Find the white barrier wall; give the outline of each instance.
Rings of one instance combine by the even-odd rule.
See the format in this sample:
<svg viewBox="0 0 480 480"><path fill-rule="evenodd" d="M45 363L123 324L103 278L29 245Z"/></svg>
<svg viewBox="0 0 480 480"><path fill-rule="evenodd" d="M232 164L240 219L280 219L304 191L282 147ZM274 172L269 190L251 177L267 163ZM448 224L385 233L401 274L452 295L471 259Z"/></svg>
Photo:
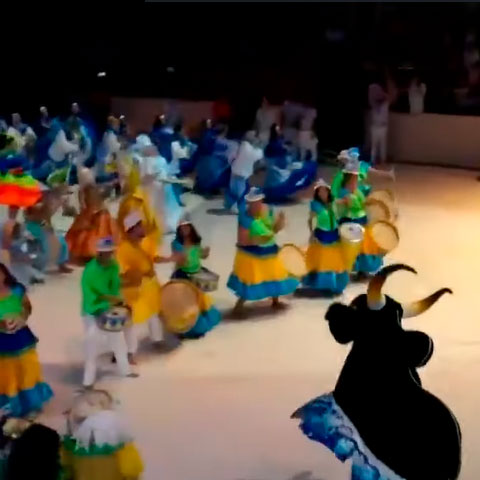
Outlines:
<svg viewBox="0 0 480 480"><path fill-rule="evenodd" d="M468 168L480 168L480 117L431 114L411 115L391 112L389 128L389 144L388 148L389 158L393 161L438 165L453 166Z"/></svg>

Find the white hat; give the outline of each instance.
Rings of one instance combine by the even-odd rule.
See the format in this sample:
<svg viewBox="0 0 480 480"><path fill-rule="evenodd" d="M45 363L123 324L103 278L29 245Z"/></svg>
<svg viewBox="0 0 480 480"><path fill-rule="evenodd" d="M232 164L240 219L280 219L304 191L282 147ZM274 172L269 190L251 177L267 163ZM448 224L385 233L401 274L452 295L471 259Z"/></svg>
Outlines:
<svg viewBox="0 0 480 480"><path fill-rule="evenodd" d="M190 216L191 215L186 214L180 219L178 223L178 227L182 226L183 225L191 225L192 223Z"/></svg>
<svg viewBox="0 0 480 480"><path fill-rule="evenodd" d="M330 185L322 178L321 178L317 180L314 185L314 189L316 189L322 187L329 189L331 189Z"/></svg>
<svg viewBox="0 0 480 480"><path fill-rule="evenodd" d="M345 173L354 174L358 175L360 166L359 161L356 159L350 158L350 160L346 163L344 168L343 171Z"/></svg>
<svg viewBox="0 0 480 480"><path fill-rule="evenodd" d="M115 245L112 236L108 236L98 239L96 246L96 251L99 252L110 252L114 251L115 247Z"/></svg>
<svg viewBox="0 0 480 480"><path fill-rule="evenodd" d="M263 200L265 197L264 193L262 192L260 188L256 187L251 187L249 191L245 197L246 202L254 202Z"/></svg>
<svg viewBox="0 0 480 480"><path fill-rule="evenodd" d="M126 232L139 223L143 221L143 217L139 211L135 210L131 212L123 219L123 225Z"/></svg>
<svg viewBox="0 0 480 480"><path fill-rule="evenodd" d="M151 140L149 136L145 134L141 134L136 137L136 144L135 146L141 149L147 147L149 147L153 145Z"/></svg>
<svg viewBox="0 0 480 480"><path fill-rule="evenodd" d="M348 161L351 157L350 158L349 151L347 150L342 150L338 155L338 157L336 157L340 160L344 160Z"/></svg>

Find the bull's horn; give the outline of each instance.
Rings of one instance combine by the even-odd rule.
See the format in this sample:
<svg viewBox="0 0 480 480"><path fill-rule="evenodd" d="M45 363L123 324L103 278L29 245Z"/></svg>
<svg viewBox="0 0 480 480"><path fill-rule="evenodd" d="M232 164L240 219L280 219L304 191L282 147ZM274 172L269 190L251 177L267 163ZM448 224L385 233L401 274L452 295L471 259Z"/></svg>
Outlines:
<svg viewBox="0 0 480 480"><path fill-rule="evenodd" d="M382 292L382 288L388 276L397 271L402 270L409 271L416 274L417 273L412 267L402 264L394 264L382 268L369 282L367 293L367 301L368 307L372 310L381 310L385 304L385 298Z"/></svg>
<svg viewBox="0 0 480 480"><path fill-rule="evenodd" d="M440 297L447 293L452 294L452 290L448 288L443 288L434 293L427 297L421 300L405 304L402 304L403 314L403 318L407 318L414 317L424 312L430 308Z"/></svg>

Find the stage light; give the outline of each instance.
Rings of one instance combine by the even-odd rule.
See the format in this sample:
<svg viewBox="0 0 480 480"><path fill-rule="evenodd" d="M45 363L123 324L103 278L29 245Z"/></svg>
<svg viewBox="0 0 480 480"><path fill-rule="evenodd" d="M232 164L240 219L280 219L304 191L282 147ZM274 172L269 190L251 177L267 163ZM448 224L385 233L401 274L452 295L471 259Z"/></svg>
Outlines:
<svg viewBox="0 0 480 480"><path fill-rule="evenodd" d="M97 73L97 77L105 77L107 75L105 71L101 71Z"/></svg>
<svg viewBox="0 0 480 480"><path fill-rule="evenodd" d="M170 67L172 66L168 67L167 68L167 72L170 73L174 73L175 71L174 67Z"/></svg>

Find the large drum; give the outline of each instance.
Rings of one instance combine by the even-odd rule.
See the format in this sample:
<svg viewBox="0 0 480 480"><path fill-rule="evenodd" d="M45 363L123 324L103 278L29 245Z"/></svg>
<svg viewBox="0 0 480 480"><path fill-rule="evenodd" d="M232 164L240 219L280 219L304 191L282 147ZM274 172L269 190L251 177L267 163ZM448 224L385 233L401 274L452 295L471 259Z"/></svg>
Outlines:
<svg viewBox="0 0 480 480"><path fill-rule="evenodd" d="M114 306L108 310L104 313L96 317L96 321L99 328L104 331L111 332L119 332L123 331L125 327L128 323L130 318L129 311L126 307L120 306Z"/></svg>
<svg viewBox="0 0 480 480"><path fill-rule="evenodd" d="M369 195L367 200L377 200L382 202L388 209L389 215L387 219L378 219L381 220L385 220L391 222L395 222L398 217L398 209L393 193L389 190L376 190Z"/></svg>
<svg viewBox="0 0 480 480"><path fill-rule="evenodd" d="M372 224L379 221L390 221L391 213L389 208L382 200L375 199L368 197L365 203L365 208L367 215L368 223Z"/></svg>
<svg viewBox="0 0 480 480"><path fill-rule="evenodd" d="M279 251L279 258L283 264L290 275L300 278L304 277L308 272L306 263L305 254L300 248L293 244L284 244Z"/></svg>
<svg viewBox="0 0 480 480"><path fill-rule="evenodd" d="M190 276L192 283L204 292L212 292L218 290L219 275L203 267L200 271Z"/></svg>
<svg viewBox="0 0 480 480"><path fill-rule="evenodd" d="M178 279L170 281L161 288L160 295L160 300L162 307L162 314L167 330L173 333L178 334L186 333L193 328L200 313L200 297L203 293L193 283L187 280Z"/></svg>
<svg viewBox="0 0 480 480"><path fill-rule="evenodd" d="M354 265L357 257L360 254L365 233L364 229L360 224L348 222L349 223L343 223L339 228L339 232L342 249L348 271L352 271Z"/></svg>
<svg viewBox="0 0 480 480"><path fill-rule="evenodd" d="M399 242L399 234L397 228L392 224L388 222L384 221L380 221L370 226L370 236L373 241L384 255L390 252L395 248L396 248Z"/></svg>

